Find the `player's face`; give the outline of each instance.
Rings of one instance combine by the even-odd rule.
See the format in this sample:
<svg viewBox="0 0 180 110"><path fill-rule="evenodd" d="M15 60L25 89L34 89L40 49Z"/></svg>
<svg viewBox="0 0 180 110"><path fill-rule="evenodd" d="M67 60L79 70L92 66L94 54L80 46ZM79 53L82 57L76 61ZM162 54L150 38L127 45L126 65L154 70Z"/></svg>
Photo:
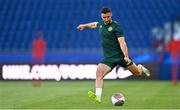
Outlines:
<svg viewBox="0 0 180 110"><path fill-rule="evenodd" d="M113 13L109 12L105 14L103 13L101 13L102 20L103 20L105 24L107 24L111 23L112 18L112 14Z"/></svg>

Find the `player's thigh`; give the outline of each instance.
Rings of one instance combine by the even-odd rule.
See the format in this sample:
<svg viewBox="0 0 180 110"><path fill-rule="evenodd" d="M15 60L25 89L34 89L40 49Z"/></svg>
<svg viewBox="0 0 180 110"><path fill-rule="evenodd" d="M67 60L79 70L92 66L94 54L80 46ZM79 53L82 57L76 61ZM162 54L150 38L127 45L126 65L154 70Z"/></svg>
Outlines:
<svg viewBox="0 0 180 110"><path fill-rule="evenodd" d="M138 66L134 63L132 64L127 67L126 68L134 74L139 75L140 73Z"/></svg>
<svg viewBox="0 0 180 110"><path fill-rule="evenodd" d="M108 66L102 63L98 64L98 65L96 74L99 75L104 76L111 71L111 67Z"/></svg>
<svg viewBox="0 0 180 110"><path fill-rule="evenodd" d="M130 57L128 58L132 61L128 62L123 58L125 57L120 56L122 57L114 58L114 62L118 65L120 65L122 67L127 68L129 66L133 64L133 62L131 58Z"/></svg>

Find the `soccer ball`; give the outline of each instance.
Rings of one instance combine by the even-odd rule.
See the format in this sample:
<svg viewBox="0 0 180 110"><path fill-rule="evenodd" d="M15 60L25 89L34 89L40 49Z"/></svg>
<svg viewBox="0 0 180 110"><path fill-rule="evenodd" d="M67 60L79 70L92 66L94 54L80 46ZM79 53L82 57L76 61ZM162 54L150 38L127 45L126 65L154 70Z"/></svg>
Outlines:
<svg viewBox="0 0 180 110"><path fill-rule="evenodd" d="M119 93L116 93L112 95L111 100L113 105L116 106L122 106L125 102L125 98L123 94Z"/></svg>

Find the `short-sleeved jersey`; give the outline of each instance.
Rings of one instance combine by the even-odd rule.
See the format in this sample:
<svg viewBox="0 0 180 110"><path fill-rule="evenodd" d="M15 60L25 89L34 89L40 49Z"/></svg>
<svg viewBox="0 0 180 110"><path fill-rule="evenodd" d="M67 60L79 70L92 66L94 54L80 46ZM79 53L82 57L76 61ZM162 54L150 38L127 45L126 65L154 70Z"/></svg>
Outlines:
<svg viewBox="0 0 180 110"><path fill-rule="evenodd" d="M124 58L124 56L119 44L118 39L118 37L124 37L124 34L122 28L118 25L116 21L112 21L111 24L107 24L106 26L103 21L99 21L101 22L98 22L97 27L99 28L99 32L102 46L103 50L103 53L104 59Z"/></svg>

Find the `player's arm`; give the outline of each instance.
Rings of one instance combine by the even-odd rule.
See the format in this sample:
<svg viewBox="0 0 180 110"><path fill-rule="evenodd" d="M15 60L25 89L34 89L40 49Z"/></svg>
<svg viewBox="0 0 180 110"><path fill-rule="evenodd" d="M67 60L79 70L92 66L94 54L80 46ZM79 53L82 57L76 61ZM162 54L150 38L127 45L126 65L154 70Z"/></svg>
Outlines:
<svg viewBox="0 0 180 110"><path fill-rule="evenodd" d="M81 24L77 27L77 29L82 30L84 30L86 28L97 28L97 26L98 22L91 22L93 23Z"/></svg>
<svg viewBox="0 0 180 110"><path fill-rule="evenodd" d="M124 59L129 63L132 61L129 59L128 49L126 44L125 39L124 37L118 37L118 41L120 45L120 47L124 55Z"/></svg>

